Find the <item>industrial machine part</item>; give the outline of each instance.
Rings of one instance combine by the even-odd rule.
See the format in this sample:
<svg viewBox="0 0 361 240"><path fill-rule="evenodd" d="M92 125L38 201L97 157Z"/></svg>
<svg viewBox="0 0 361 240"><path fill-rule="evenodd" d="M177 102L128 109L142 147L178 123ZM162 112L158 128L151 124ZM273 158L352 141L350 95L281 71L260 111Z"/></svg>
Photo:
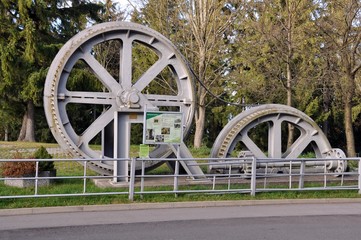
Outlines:
<svg viewBox="0 0 361 240"><path fill-rule="evenodd" d="M104 158L103 162L93 161L89 166L100 174L111 175L114 167L111 158L129 158L129 152L131 124L138 123L143 123L144 109L183 112L184 122L184 130L185 136L191 126L195 105L195 101L192 78L189 69L182 56L170 41L157 32L144 26L128 22L109 22L92 26L77 34L62 47L53 61L47 75L44 92L44 104L47 121L53 134L60 146L72 155L78 158ZM94 114L94 119L85 130L74 129L67 107L80 105L92 106L96 109L102 109L101 114ZM79 68L88 73L87 77L96 78L100 86L98 90L78 89L74 86L77 81L88 81L86 77L79 80L75 76ZM158 145L150 154L150 158L164 158L174 152L166 145ZM102 145L102 150L95 150L91 148L92 139L100 136ZM110 62L120 70L115 72L106 65ZM157 166L159 162L147 162L148 169ZM101 58L107 54L111 54L115 59ZM147 59L145 63L141 61ZM158 91L163 88L163 92Z"/></svg>
<svg viewBox="0 0 361 240"><path fill-rule="evenodd" d="M101 174L118 176L127 174L127 163L113 160L115 158L130 158L131 125L143 123L145 110L179 112L183 114L184 136L186 136L191 126L195 108L195 95L191 73L182 56L171 42L159 33L142 25L128 22L109 22L92 26L77 34L62 47L52 63L46 79L44 91L44 105L46 117L52 133L62 148L75 157L90 159L90 168ZM255 107L243 112L231 120L220 133L215 142L211 154L211 158L240 157L254 156L258 158L297 158L307 150L312 149L317 158L331 158L326 167L329 171L342 172L346 169L345 161L333 159L345 157L340 149L332 149L327 139L315 122L305 114L293 108L282 105L270 104ZM69 109L85 109L81 107L87 107L94 110L89 112L92 117L86 129L75 129L74 119L69 114ZM151 159L168 157L175 152L174 146L157 145L150 155ZM288 123L296 128L296 139L290 147L283 149L285 127ZM188 175L199 176L204 174L196 163L188 165L181 161ZM179 147L178 157L187 158L192 157L183 142ZM160 165L159 160L147 161L146 169L150 169ZM101 138L101 150L91 147L92 140ZM265 140L252 138L256 130L269 137ZM240 161L240 170L247 171L247 166ZM91 159L105 158L100 162ZM237 151L247 151L238 156ZM218 171L220 167L210 167Z"/></svg>
<svg viewBox="0 0 361 240"><path fill-rule="evenodd" d="M242 158L248 158L253 156L260 159L269 158L279 159L284 158L296 159L308 151L313 151L317 158L330 158L327 164L328 171L341 172L345 171L347 166L345 160L334 160L345 158L345 154L339 149L333 149L328 140L318 125L309 117L304 113L294 108L288 106L276 104L267 104L254 107L241 113L232 119L223 129L218 136L213 146L211 154L212 158L240 157L239 171L244 172L248 172L250 167L242 163ZM295 131L294 135L295 139L291 145L287 147L287 129L289 123L294 127ZM210 167L210 171L222 172L227 169L218 164ZM268 164L268 167L275 167L280 168L289 167L285 164ZM309 162L308 165L324 165L324 162ZM265 137L258 138L260 135ZM257 167L266 167L260 165Z"/></svg>

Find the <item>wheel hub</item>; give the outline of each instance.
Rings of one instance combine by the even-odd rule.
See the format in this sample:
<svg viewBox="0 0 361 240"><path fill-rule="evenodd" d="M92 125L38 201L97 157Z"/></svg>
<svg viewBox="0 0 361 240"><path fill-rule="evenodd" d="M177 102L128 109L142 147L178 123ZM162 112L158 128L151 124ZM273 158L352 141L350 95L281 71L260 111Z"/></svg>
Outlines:
<svg viewBox="0 0 361 240"><path fill-rule="evenodd" d="M120 90L117 95L116 101L119 108L120 109L124 108L131 109L139 109L141 108L140 101L139 91L135 89L130 89L128 90Z"/></svg>

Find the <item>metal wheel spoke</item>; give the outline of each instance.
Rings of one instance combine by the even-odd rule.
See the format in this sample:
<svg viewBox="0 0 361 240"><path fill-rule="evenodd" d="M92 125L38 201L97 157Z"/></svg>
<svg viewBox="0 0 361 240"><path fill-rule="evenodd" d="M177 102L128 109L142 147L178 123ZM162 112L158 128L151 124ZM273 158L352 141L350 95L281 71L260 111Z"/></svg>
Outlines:
<svg viewBox="0 0 361 240"><path fill-rule="evenodd" d="M127 89L131 87L132 83L132 40L128 38L124 38L122 46L120 50L120 78L119 80L123 88Z"/></svg>
<svg viewBox="0 0 361 240"><path fill-rule="evenodd" d="M282 144L282 131L281 127L283 121L278 118L278 116L269 123L268 142L268 157L271 158L280 158L282 155L282 148L281 150Z"/></svg>
<svg viewBox="0 0 361 240"><path fill-rule="evenodd" d="M262 151L254 142L252 139L250 139L248 135L243 135L242 133L242 141L248 149L250 151L254 154L255 157L260 158L266 158L266 156Z"/></svg>
<svg viewBox="0 0 361 240"><path fill-rule="evenodd" d="M150 102L155 106L181 106L189 104L193 103L192 102L191 100L180 96L164 95L146 94L143 95L148 99L149 103Z"/></svg>
<svg viewBox="0 0 361 240"><path fill-rule="evenodd" d="M137 81L134 85L133 87L137 89L137 90L141 92L145 87L149 85L150 82L156 78L158 74L160 74L163 69L169 64L169 60L167 58L163 57L160 59L149 68Z"/></svg>
<svg viewBox="0 0 361 240"><path fill-rule="evenodd" d="M119 84L103 66L94 58L94 56L89 53L87 53L83 55L83 57L84 61L88 64L93 71L94 73L97 77L110 92L114 92L115 93L119 90L120 86Z"/></svg>
<svg viewBox="0 0 361 240"><path fill-rule="evenodd" d="M312 140L312 137L308 134L301 134L301 135L286 151L283 155L282 157L285 158L296 158L300 156L304 150L308 147Z"/></svg>
<svg viewBox="0 0 361 240"><path fill-rule="evenodd" d="M227 157L231 156L233 150L239 142L242 142L242 137L240 134L236 136L234 140L230 143L227 153Z"/></svg>
<svg viewBox="0 0 361 240"><path fill-rule="evenodd" d="M115 98L113 94L112 93L102 92L93 92L73 91L69 91L65 93L59 93L58 95L58 99L62 99L63 98L66 103L72 103L91 104L110 105L115 103Z"/></svg>
<svg viewBox="0 0 361 240"><path fill-rule="evenodd" d="M104 129L104 126L108 125L114 118L114 112L116 107L114 106L109 109L100 115L87 129L83 132L79 138L79 142L77 144L79 148L85 142L87 146L88 144L98 133Z"/></svg>

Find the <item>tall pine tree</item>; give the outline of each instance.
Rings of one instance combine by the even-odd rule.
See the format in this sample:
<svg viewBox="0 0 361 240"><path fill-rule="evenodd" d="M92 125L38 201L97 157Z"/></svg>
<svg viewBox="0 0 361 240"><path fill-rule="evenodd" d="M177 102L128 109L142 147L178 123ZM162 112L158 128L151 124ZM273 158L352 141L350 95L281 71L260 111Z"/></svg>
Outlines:
<svg viewBox="0 0 361 240"><path fill-rule="evenodd" d="M35 141L35 134L34 130L35 120L35 107L41 105L41 97L47 71L53 58L63 43L86 26L90 20L99 21L98 13L103 6L86 0L74 0L70 1L60 0L55 1L51 0L20 0L16 1L2 0L0 4L0 56L1 72L0 83L1 101L8 105L13 105L22 110L16 114L23 114L22 122L18 140L25 141ZM9 111L1 115L9 117L15 115ZM2 111L6 111L10 108L3 108Z"/></svg>

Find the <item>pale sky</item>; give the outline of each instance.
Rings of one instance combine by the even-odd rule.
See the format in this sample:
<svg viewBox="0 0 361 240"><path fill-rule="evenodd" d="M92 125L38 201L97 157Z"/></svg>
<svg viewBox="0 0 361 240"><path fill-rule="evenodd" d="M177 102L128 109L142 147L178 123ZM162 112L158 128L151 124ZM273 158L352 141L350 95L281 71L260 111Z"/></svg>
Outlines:
<svg viewBox="0 0 361 240"><path fill-rule="evenodd" d="M136 0L113 0L114 3L116 3L116 2L120 4L121 8L128 7L132 5L135 7L136 6L140 5L140 1Z"/></svg>
<svg viewBox="0 0 361 240"><path fill-rule="evenodd" d="M128 1L126 0L113 0L114 3L117 2L122 6L124 6L128 5Z"/></svg>
<svg viewBox="0 0 361 240"><path fill-rule="evenodd" d="M119 6L121 10L126 10L125 12L129 13L130 12L136 7L140 6L140 1L138 0L113 0L114 3L119 3Z"/></svg>

